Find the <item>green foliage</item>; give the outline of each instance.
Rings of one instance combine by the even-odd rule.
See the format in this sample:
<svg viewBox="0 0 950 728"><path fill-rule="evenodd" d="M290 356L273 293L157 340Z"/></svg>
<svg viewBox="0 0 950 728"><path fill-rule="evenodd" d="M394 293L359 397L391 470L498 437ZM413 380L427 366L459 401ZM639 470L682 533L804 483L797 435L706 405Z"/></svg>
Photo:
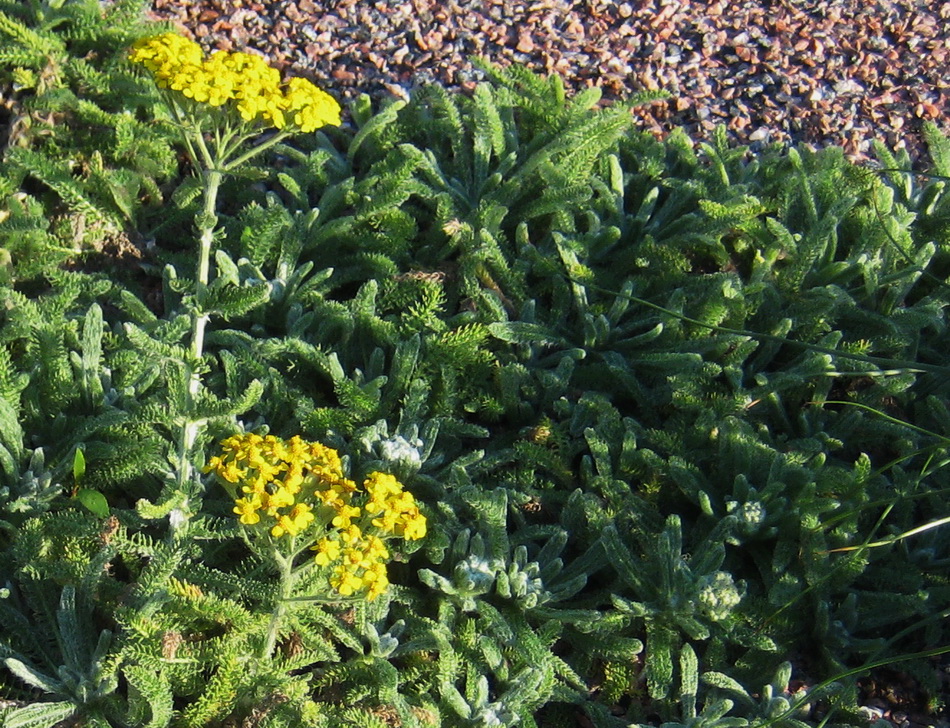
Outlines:
<svg viewBox="0 0 950 728"><path fill-rule="evenodd" d="M153 117L158 95L125 64L126 47L148 31L142 16L147 3L142 0L122 0L104 5L94 0L47 3L0 1L0 89L9 101L4 120L9 132L3 143L3 161L0 165L0 280L30 279L80 254L92 259L103 252L140 257L145 242L140 233L146 207L160 205L164 197L161 185L177 173L177 161L170 143L172 129L162 120ZM142 121L143 114L153 115L151 121Z"/></svg>
<svg viewBox="0 0 950 728"><path fill-rule="evenodd" d="M1 718L4 725L49 726L69 716L88 725L199 726L685 726L691 728L802 727L818 703L840 724L858 725L856 675L900 658L914 675L932 673L926 659L945 652L950 537L940 524L947 516L947 339L950 143L928 125L933 168L926 174L877 144L878 167L853 165L838 151L730 148L721 130L696 146L680 132L662 142L633 130L628 104L599 109L596 90L568 98L559 79L494 68L469 97L432 86L375 112L364 98L352 110L353 126L286 142L222 183L211 277L197 285L191 227L201 207L201 179L181 177L155 92L123 63L124 47L147 32L140 2L0 2L0 79L16 103L0 179L0 296L0 622L1 694L17 702ZM215 440L242 430L314 438L340 450L348 479L380 470L400 477L428 517L428 536L393 548L389 591L373 602L325 599L314 568L286 595L272 564L253 555L222 487L182 482L182 467L204 468ZM121 241L150 244L129 268L110 258L103 274L86 251ZM200 357L188 339L195 316L208 318ZM201 433L185 447L182 423L201 423ZM936 703L941 688L921 682Z"/></svg>

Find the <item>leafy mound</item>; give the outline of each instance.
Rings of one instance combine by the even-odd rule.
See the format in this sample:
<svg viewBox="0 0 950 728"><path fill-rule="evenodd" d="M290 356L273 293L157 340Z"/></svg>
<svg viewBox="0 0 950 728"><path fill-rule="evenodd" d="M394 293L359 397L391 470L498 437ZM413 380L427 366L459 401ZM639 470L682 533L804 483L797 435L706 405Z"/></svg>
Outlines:
<svg viewBox="0 0 950 728"><path fill-rule="evenodd" d="M202 181L167 150L178 138L155 89L124 60L127 46L155 30L139 22L143 2L0 3L0 29L10 40L0 77L14 110L0 177L0 244L5 252L0 362L1 681L11 701L5 725L44 726L77 714L89 725L429 726L566 725L798 726L822 716L860 726L860 676L899 660L938 709L942 700L929 659L947 651L948 549L946 521L947 335L950 143L928 126L933 173L923 176L878 144L879 168L854 166L839 152L773 148L756 157L717 134L698 150L680 133L660 142L633 129L628 104L595 111L596 91L566 99L560 82L508 68L465 97L434 87L374 112L365 98L351 109L352 127L296 137L224 179L211 281L197 284L193 224L202 211ZM180 473L204 468L220 438L250 431L317 440L341 452L348 478L391 472L413 493L429 524L426 538L394 547L387 591L372 602L281 593L274 569L251 548L228 493L209 479L195 492ZM191 321L209 319L201 359L190 356ZM180 434L189 424L199 436L185 448Z"/></svg>

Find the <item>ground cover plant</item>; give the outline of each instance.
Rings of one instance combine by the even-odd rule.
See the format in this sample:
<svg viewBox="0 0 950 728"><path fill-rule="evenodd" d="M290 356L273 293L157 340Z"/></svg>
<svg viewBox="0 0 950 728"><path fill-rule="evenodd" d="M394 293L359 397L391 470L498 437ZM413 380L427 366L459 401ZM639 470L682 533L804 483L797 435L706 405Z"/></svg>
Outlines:
<svg viewBox="0 0 950 728"><path fill-rule="evenodd" d="M720 134L696 147L681 133L660 142L633 127L628 103L598 110L596 90L567 98L558 79L492 68L470 97L431 87L377 109L364 97L338 119L332 98L235 53L210 59L163 27L143 23L141 1L0 2L0 70L7 132L0 174L0 478L0 674L5 726L488 726L742 726L866 725L861 686L885 665L911 675L934 717L944 709L937 665L947 650L950 549L947 533L947 277L950 272L950 143L928 126L929 168L877 146L878 167L855 166L837 150L729 148Z"/></svg>

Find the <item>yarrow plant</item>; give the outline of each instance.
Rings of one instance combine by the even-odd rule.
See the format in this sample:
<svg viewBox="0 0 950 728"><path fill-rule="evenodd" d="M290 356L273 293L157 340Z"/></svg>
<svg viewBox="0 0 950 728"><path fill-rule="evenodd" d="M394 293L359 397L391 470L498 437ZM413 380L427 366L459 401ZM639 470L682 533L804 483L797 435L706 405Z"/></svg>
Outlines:
<svg viewBox="0 0 950 728"><path fill-rule="evenodd" d="M294 436L287 440L272 436L244 432L221 441L221 454L211 457L204 470L214 474L234 500L233 511L243 528L248 545L273 562L280 575L279 593L261 656L267 658L274 648L280 624L289 604L294 601L337 601L355 598L377 599L389 586L387 564L391 555L384 542L396 536L408 541L425 537L427 522L414 498L393 475L374 471L365 478L361 487L344 476L341 458L335 449ZM301 598L293 596L302 583L323 592ZM315 552L312 558L301 560L300 556L307 551ZM314 568L320 571L314 580Z"/></svg>
<svg viewBox="0 0 950 728"><path fill-rule="evenodd" d="M202 386L199 363L203 354L205 331L210 316L201 306L208 288L218 191L225 175L292 134L312 132L322 127L341 124L340 106L332 97L305 79L291 78L283 82L278 71L257 56L245 53L217 51L206 57L198 43L173 33L165 33L140 39L129 49L129 60L150 72L180 130L194 168L201 174L203 183L203 207L196 217L199 239L195 304L191 313L192 323L187 393L192 406L198 401ZM200 491L201 485L192 464L192 451L197 440L201 419L196 417L182 425L178 450L177 486L181 492ZM276 133L261 137L267 129L277 129Z"/></svg>
<svg viewBox="0 0 950 728"><path fill-rule="evenodd" d="M868 728L856 702L888 662L903 662L935 717L948 695L932 659L950 651L950 544L946 494L950 492L947 256L950 234L950 139L935 142L932 173L918 172L905 157L879 154L880 169L847 165L839 150L731 148L724 132L704 141L674 134L662 142L634 129L633 100L598 108L596 88L568 98L561 83L512 66L466 95L433 84L375 114L367 96L353 106L358 130L320 133L339 118L333 101L247 55L202 53L194 43L137 25L143 0L0 0L0 87L12 123L0 181L0 437L0 726L297 727L634 725L679 728L803 728L819 722ZM182 209L197 217L204 268L197 247L178 251ZM166 134L179 131L194 164L183 180ZM247 178L263 182L221 204L234 216L215 221L215 202ZM267 144L303 130L280 147L282 173L266 174ZM128 268L134 242L154 237L155 254ZM116 62L114 40L152 34ZM794 682L787 654L808 658ZM149 261L167 261L159 282ZM35 249L43 264L19 266Z"/></svg>

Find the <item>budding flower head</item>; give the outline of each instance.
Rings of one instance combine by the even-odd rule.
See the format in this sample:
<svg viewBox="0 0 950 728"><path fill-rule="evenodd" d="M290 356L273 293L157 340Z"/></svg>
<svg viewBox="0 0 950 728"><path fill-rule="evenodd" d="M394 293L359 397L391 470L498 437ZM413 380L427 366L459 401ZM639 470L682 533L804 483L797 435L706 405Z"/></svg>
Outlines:
<svg viewBox="0 0 950 728"><path fill-rule="evenodd" d="M422 462L422 457L419 449L422 445L422 441L417 439L411 442L400 435L397 435L380 443L380 451L384 460L401 464L413 470L418 470Z"/></svg>
<svg viewBox="0 0 950 728"><path fill-rule="evenodd" d="M711 620L717 622L726 619L735 607L741 602L744 591L744 587L737 586L728 572L718 571L700 578L698 600L701 608Z"/></svg>
<svg viewBox="0 0 950 728"><path fill-rule="evenodd" d="M191 101L215 107L229 106L246 122L258 122L281 129L289 127L302 132L311 132L325 125L340 125L340 106L331 96L303 78L292 78L282 84L279 72L258 56L249 53L216 51L209 58L205 56L199 44L173 32L142 38L131 47L129 54L130 62L144 66L151 73L160 88L168 89Z"/></svg>

